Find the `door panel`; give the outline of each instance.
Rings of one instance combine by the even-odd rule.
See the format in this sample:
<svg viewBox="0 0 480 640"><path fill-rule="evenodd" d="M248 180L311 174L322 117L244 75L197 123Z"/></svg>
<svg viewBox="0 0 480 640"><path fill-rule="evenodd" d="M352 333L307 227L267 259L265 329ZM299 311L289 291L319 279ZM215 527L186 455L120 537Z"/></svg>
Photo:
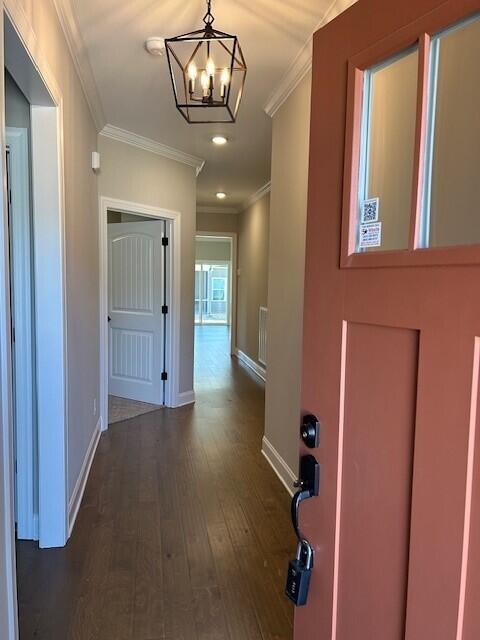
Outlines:
<svg viewBox="0 0 480 640"><path fill-rule="evenodd" d="M296 611L295 640L470 640L480 637L479 591L480 533L479 455L476 439L480 321L480 245L422 249L419 239L426 146L431 42L438 33L480 10L480 0L361 0L319 31L314 38L309 194L307 232L302 399L303 412L317 414L323 428L320 446L314 453L322 468L320 495L302 506L301 529L316 551L308 605ZM359 166L362 108L364 71L414 47L419 46L419 82L412 185L407 201L411 202L408 248L362 252L357 251L357 221L359 214ZM392 214L391 204L385 203L382 215Z"/></svg>
<svg viewBox="0 0 480 640"><path fill-rule="evenodd" d="M347 335L344 441L342 468L340 540L338 640L377 638L384 640L399 640L404 637L407 587L414 441L415 405L417 385L418 351L418 332L414 331L352 323L347 326Z"/></svg>
<svg viewBox="0 0 480 640"><path fill-rule="evenodd" d="M480 610L478 605L480 601L480 447L480 440L478 396L478 365L480 346L477 339L477 365L474 371L476 387L474 388L476 403L471 405L476 411L476 415L471 417L471 441L472 445L471 456L471 479L467 479L466 513L468 522L468 513L471 508L471 529L466 531L464 542L468 552L468 565L464 568L465 590L460 597L460 606L465 608L462 640L477 640L480 636Z"/></svg>
<svg viewBox="0 0 480 640"><path fill-rule="evenodd" d="M112 312L123 312L153 314L154 251L154 237L145 236L143 232L132 232L128 235L120 229L120 236L113 236L111 243L111 276L112 280L111 307Z"/></svg>
<svg viewBox="0 0 480 640"><path fill-rule="evenodd" d="M159 221L108 225L109 254L109 315L111 319L109 326L109 394L160 405L163 401L163 382L161 378L164 364L164 318L162 311L164 296L163 258L162 237L164 233L164 222Z"/></svg>

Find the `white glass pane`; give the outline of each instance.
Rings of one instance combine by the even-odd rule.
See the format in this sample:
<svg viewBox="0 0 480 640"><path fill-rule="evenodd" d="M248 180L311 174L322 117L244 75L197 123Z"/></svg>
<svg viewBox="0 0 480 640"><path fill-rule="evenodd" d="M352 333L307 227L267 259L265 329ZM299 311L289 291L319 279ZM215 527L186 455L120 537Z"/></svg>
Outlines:
<svg viewBox="0 0 480 640"><path fill-rule="evenodd" d="M229 292L229 274L230 268L228 264L221 264L203 263L197 265L196 269L198 273L198 287L196 287L195 322L203 324L228 324L229 320L229 304L228 300Z"/></svg>
<svg viewBox="0 0 480 640"><path fill-rule="evenodd" d="M431 68L432 74L430 124L427 159L426 191L424 199L424 217L422 246L435 247L457 245L467 245L480 243L480 90L479 73L480 51L480 20L476 19L442 34L433 42Z"/></svg>
<svg viewBox="0 0 480 640"><path fill-rule="evenodd" d="M369 251L404 249L408 247L411 212L418 76L418 50L416 49L366 72L365 80L362 134L362 145L359 201L358 250ZM364 223L377 226L364 227Z"/></svg>

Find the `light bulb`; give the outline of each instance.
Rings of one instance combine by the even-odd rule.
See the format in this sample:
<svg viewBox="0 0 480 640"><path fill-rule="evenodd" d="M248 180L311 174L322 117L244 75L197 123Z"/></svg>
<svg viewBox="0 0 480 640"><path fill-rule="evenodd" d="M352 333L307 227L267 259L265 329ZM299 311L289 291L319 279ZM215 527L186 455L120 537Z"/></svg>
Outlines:
<svg viewBox="0 0 480 640"><path fill-rule="evenodd" d="M225 85L228 85L230 81L230 72L228 68L224 68L221 75L221 83Z"/></svg>
<svg viewBox="0 0 480 640"><path fill-rule="evenodd" d="M204 96L207 96L209 91L210 85L210 80L208 75L207 75L206 71L203 71L201 75L201 84L203 91Z"/></svg>
<svg viewBox="0 0 480 640"><path fill-rule="evenodd" d="M189 92L192 96L195 92L195 83L197 76L197 68L194 62L191 62L188 67L189 85Z"/></svg>
<svg viewBox="0 0 480 640"><path fill-rule="evenodd" d="M230 81L230 72L228 68L224 68L221 74L221 97L224 98L226 93L226 89Z"/></svg>
<svg viewBox="0 0 480 640"><path fill-rule="evenodd" d="M193 62L191 62L188 67L188 75L190 80L195 81L197 77L197 68L195 63Z"/></svg>
<svg viewBox="0 0 480 640"><path fill-rule="evenodd" d="M213 77L215 74L216 68L214 63L211 57L209 57L206 64L206 72L208 76Z"/></svg>

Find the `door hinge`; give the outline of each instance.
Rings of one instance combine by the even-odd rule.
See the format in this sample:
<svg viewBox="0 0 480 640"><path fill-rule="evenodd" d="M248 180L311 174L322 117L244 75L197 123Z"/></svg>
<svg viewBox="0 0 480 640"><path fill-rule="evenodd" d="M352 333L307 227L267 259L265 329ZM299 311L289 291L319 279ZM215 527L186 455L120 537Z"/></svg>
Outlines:
<svg viewBox="0 0 480 640"><path fill-rule="evenodd" d="M169 238L167 237L162 237L162 245L164 246L168 246L169 244Z"/></svg>
<svg viewBox="0 0 480 640"><path fill-rule="evenodd" d="M162 308L162 314L166 315L167 313L168 315L169 309L167 305L163 305Z"/></svg>
<svg viewBox="0 0 480 640"><path fill-rule="evenodd" d="M162 372L161 376L161 380L163 381L167 381L168 379L168 373L166 372Z"/></svg>

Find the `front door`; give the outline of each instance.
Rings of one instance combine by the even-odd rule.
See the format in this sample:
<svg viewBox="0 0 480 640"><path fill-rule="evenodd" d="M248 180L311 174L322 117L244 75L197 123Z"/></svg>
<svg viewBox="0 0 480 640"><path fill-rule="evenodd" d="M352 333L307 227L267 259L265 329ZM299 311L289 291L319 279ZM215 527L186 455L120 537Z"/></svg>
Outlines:
<svg viewBox="0 0 480 640"><path fill-rule="evenodd" d="M164 392L164 367L166 314L165 259L162 239L165 235L165 221L141 221L130 223L116 223L108 225L109 273L108 278L109 348L109 394L129 399L162 405Z"/></svg>
<svg viewBox="0 0 480 640"><path fill-rule="evenodd" d="M296 611L295 640L479 640L480 628L480 460L477 412L480 351L480 32L480 0L361 0L316 34L314 42L313 88L306 275L302 410L316 415L321 423L320 446L314 453L321 465L320 495L302 506L301 529L316 551L308 605Z"/></svg>

